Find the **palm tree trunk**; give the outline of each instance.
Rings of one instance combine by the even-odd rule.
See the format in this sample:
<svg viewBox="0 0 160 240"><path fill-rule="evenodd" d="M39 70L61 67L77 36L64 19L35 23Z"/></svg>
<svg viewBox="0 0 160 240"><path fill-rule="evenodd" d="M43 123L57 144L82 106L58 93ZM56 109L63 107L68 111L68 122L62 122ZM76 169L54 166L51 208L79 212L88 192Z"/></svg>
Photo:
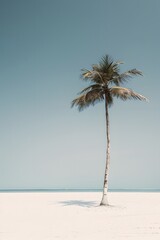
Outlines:
<svg viewBox="0 0 160 240"><path fill-rule="evenodd" d="M109 172L110 156L110 140L109 123L109 118L108 105L107 96L105 96L105 105L106 121L106 128L107 142L106 159L106 164L104 180L103 193L102 199L100 205L105 206L109 205L108 202L108 195L107 197L108 191L108 178Z"/></svg>

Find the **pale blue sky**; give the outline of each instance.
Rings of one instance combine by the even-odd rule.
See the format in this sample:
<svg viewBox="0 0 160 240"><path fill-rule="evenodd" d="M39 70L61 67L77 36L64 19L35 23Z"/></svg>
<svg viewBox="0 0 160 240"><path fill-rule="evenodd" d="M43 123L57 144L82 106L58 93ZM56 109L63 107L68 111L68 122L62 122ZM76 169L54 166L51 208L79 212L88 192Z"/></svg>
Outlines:
<svg viewBox="0 0 160 240"><path fill-rule="evenodd" d="M80 113L75 109L70 108L71 101L86 84L80 80L80 69L90 67L93 63L97 63L103 55L109 54L116 60L122 60L126 63L122 67L123 72L133 67L143 71L144 77L132 79L127 85L150 99L150 103L131 101L125 103L116 100L114 105L110 110L111 136L111 163L109 188L160 188L160 145L159 141L160 129L160 112L159 108L160 98L159 91L160 87L159 64L160 49L159 45L160 41L160 0L98 0L66 0L0 0L0 189L23 188L102 188L105 162L105 149L106 145L104 103L99 104Z"/></svg>

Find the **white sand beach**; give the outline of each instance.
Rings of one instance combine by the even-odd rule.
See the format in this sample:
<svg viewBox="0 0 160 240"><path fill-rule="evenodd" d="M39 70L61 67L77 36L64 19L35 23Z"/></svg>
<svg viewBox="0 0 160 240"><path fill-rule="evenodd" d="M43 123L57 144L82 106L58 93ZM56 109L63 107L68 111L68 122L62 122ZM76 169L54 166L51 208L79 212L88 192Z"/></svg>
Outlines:
<svg viewBox="0 0 160 240"><path fill-rule="evenodd" d="M107 240L121 240L125 239L144 240L160 240L160 193L121 193L115 192L109 193L109 201L112 206L108 207L97 207L101 199L101 193L89 192L69 192L65 193L57 192L44 193L36 192L24 193L0 193L0 240L53 240L57 239L62 240L91 240Z"/></svg>

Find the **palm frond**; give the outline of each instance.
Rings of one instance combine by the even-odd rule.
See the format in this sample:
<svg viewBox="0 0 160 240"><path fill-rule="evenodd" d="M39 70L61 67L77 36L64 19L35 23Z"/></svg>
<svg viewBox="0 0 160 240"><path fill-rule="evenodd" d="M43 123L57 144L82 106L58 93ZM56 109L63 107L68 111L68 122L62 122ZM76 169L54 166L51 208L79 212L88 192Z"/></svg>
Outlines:
<svg viewBox="0 0 160 240"><path fill-rule="evenodd" d="M94 105L93 106L97 103L103 100L104 100L103 92L100 90L94 89L92 90L91 90L81 95L72 101L71 107L76 106L78 107L79 111L81 111L86 108L90 106L90 105Z"/></svg>
<svg viewBox="0 0 160 240"><path fill-rule="evenodd" d="M105 55L105 57L104 55L99 63L99 68L102 70L100 71L106 72L109 67L113 64L113 60L109 55Z"/></svg>
<svg viewBox="0 0 160 240"><path fill-rule="evenodd" d="M102 77L99 71L95 70L94 66L92 70L84 69L81 70L82 74L81 72L81 78L86 81L88 81L88 80L95 83L102 83L104 82Z"/></svg>
<svg viewBox="0 0 160 240"><path fill-rule="evenodd" d="M121 61L117 61L115 62L107 55L105 56L104 56L100 62L99 67L99 71L101 71L101 75L102 75L105 82L105 83L109 83L111 80L112 79L120 75L119 71L120 73L119 65L123 63Z"/></svg>
<svg viewBox="0 0 160 240"><path fill-rule="evenodd" d="M103 90L102 85L100 84L94 84L90 85L90 86L85 88L80 92L77 94L82 94L91 90Z"/></svg>
<svg viewBox="0 0 160 240"><path fill-rule="evenodd" d="M82 69L81 70L82 74L81 72L81 77L83 80L87 80L91 78L92 78L93 73L92 72L92 71L84 68Z"/></svg>
<svg viewBox="0 0 160 240"><path fill-rule="evenodd" d="M114 97L114 96L121 99L125 101L125 100L130 99L143 100L147 101L147 98L143 96L142 95L135 92L130 89L126 88L118 87L111 87L110 90L111 95Z"/></svg>
<svg viewBox="0 0 160 240"><path fill-rule="evenodd" d="M113 75L113 78L110 79L110 83L114 83L116 86L120 86L119 85L124 83L125 82L126 82L131 78L134 76L139 75L143 76L142 72L136 69L132 69L130 70L125 72L121 74L117 74L116 76L116 73L114 77Z"/></svg>
<svg viewBox="0 0 160 240"><path fill-rule="evenodd" d="M115 62L117 65L122 64L124 64L124 62L120 60L119 60Z"/></svg>

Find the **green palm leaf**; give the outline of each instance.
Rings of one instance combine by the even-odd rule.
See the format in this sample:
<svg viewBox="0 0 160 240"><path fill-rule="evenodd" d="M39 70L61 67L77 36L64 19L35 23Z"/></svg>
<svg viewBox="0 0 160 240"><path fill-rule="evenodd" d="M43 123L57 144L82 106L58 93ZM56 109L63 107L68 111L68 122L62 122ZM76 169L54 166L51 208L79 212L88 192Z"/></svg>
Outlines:
<svg viewBox="0 0 160 240"><path fill-rule="evenodd" d="M86 81L88 81L88 80L95 83L102 83L104 82L100 72L95 69L95 68L94 66L92 70L84 69L80 70L82 71L81 78Z"/></svg>
<svg viewBox="0 0 160 240"><path fill-rule="evenodd" d="M99 90L103 90L102 85L100 84L93 84L88 87L82 90L79 94L82 94L91 90L95 90L93 89L97 90L95 89Z"/></svg>
<svg viewBox="0 0 160 240"><path fill-rule="evenodd" d="M90 105L94 106L97 103L103 100L104 100L103 91L99 89L95 89L91 90L81 95L72 101L71 107L76 106L78 107L79 111L83 110L85 108L89 107Z"/></svg>
<svg viewBox="0 0 160 240"><path fill-rule="evenodd" d="M110 79L110 82L113 83L118 86L121 84L124 84L122 83L126 82L133 77L137 75L143 76L142 72L136 69L132 69L130 70L125 72L121 74L115 74L115 76L112 76L114 77Z"/></svg>
<svg viewBox="0 0 160 240"><path fill-rule="evenodd" d="M112 87L111 89L110 87L110 92L113 97L116 97L121 99L125 101L125 100L130 99L143 100L147 101L147 98L143 96L142 95L135 92L130 89L126 88L118 87Z"/></svg>

